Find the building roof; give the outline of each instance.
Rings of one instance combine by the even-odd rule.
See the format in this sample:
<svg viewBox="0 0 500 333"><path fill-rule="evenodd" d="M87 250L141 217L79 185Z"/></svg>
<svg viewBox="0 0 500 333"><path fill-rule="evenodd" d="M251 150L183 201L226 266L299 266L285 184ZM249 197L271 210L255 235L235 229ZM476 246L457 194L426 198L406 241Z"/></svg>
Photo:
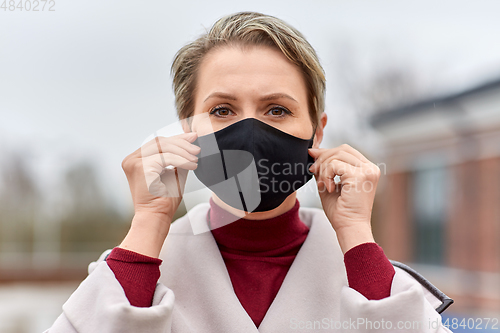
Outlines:
<svg viewBox="0 0 500 333"><path fill-rule="evenodd" d="M400 107L379 112L369 117L369 122L373 127L377 127L386 123L408 116L408 115L433 110L435 107L455 103L459 100L465 97L495 89L500 89L500 78L474 87L463 91L426 100Z"/></svg>

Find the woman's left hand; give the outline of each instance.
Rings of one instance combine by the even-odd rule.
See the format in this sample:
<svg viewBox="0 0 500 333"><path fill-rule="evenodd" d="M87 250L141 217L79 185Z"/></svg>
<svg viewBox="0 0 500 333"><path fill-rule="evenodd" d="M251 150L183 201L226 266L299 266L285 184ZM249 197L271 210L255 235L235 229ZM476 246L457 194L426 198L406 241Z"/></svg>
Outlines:
<svg viewBox="0 0 500 333"><path fill-rule="evenodd" d="M309 170L315 174L318 190L324 211L336 232L343 254L353 247L366 242L374 242L371 226L371 216L377 184L381 174L379 167L371 162L355 149L346 144L330 149L309 149L309 154L316 160ZM336 184L334 178L337 174L340 178L340 182Z"/></svg>

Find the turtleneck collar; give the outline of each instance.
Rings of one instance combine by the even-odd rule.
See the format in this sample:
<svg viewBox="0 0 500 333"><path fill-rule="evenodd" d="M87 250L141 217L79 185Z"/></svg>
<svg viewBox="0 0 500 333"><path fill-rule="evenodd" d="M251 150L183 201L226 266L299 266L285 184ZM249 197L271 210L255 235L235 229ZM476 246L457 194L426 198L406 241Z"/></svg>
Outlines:
<svg viewBox="0 0 500 333"><path fill-rule="evenodd" d="M299 202L297 199L293 208L286 212L278 216L263 220L253 220L240 218L230 213L219 206L210 198L210 208L207 214L207 220L212 229L211 231L219 247L227 249L248 252L261 252L268 251L280 248L288 244L307 233L310 229L299 219Z"/></svg>

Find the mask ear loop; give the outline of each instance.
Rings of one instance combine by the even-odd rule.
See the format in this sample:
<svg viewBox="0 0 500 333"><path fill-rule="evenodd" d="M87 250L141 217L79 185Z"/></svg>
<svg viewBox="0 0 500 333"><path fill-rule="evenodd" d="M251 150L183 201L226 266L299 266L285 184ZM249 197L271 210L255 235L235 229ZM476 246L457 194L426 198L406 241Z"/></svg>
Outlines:
<svg viewBox="0 0 500 333"><path fill-rule="evenodd" d="M318 127L318 125L316 124L313 130L313 132L312 136L310 140L313 140L315 136L316 131Z"/></svg>

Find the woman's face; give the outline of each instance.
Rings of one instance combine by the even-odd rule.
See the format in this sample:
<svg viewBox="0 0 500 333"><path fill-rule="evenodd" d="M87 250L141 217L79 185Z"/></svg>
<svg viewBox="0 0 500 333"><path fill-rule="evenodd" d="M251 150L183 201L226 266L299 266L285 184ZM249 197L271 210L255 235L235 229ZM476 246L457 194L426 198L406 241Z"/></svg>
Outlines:
<svg viewBox="0 0 500 333"><path fill-rule="evenodd" d="M227 46L222 48L211 50L204 58L199 68L195 97L195 106L192 130L198 132L199 136L209 134L246 118L255 118L282 131L303 139L311 139L313 132L312 124L308 110L307 91L304 79L298 67L293 64L279 51L269 47L255 46L244 48L232 46ZM211 125L206 127L208 119Z"/></svg>

